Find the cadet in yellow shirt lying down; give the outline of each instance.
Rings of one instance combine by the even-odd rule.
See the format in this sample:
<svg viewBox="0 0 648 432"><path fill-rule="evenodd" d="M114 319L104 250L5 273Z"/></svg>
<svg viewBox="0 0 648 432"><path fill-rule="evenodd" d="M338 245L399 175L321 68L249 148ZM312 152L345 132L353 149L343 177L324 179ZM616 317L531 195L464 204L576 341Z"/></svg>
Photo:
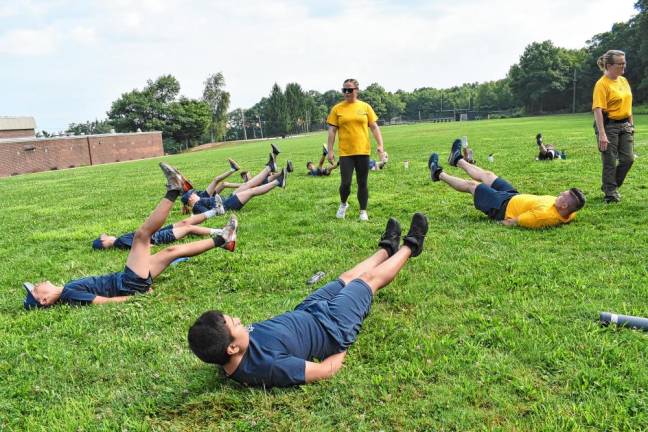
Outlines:
<svg viewBox="0 0 648 432"><path fill-rule="evenodd" d="M472 158L470 150L461 148L461 141L457 140L453 145L448 161L450 165L463 169L473 180L466 180L446 174L439 164L439 158L437 153L432 153L428 163L433 181L441 180L457 191L473 194L475 207L483 212L492 219L502 221L504 225L511 226L517 225L527 228L541 228L555 226L569 222L575 218L576 214L585 204L585 196L579 188L572 188L561 193L557 196L542 196L527 194L521 194L507 181L471 163Z"/></svg>

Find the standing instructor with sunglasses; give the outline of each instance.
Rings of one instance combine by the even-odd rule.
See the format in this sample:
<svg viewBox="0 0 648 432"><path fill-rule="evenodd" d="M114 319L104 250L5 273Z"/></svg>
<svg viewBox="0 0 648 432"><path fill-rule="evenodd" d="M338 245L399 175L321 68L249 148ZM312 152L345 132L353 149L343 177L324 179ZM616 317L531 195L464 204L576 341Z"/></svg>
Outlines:
<svg viewBox="0 0 648 432"><path fill-rule="evenodd" d="M354 169L358 188L357 194L360 208L359 220L367 221L368 188L369 160L371 152L371 145L369 134L370 129L377 143L377 151L382 161L384 157L384 148L383 141L379 126L376 122L378 118L370 105L358 100L359 84L356 79L346 79L343 84L342 92L344 96L344 100L333 107L327 119L328 127L328 160L334 163L334 154L333 149L336 135L339 129L339 164L341 176L341 182L339 190L341 203L336 215L337 218L344 218L348 207L347 201L351 191L351 185Z"/></svg>
<svg viewBox="0 0 648 432"><path fill-rule="evenodd" d="M595 83L592 108L595 121L594 127L597 136L598 146L602 159L602 188L605 203L615 203L620 201L621 197L618 191L622 184L634 161L634 125L632 111L632 93L628 81L622 76L625 72L626 62L625 52L616 50L609 50L598 59L597 64L604 75Z"/></svg>

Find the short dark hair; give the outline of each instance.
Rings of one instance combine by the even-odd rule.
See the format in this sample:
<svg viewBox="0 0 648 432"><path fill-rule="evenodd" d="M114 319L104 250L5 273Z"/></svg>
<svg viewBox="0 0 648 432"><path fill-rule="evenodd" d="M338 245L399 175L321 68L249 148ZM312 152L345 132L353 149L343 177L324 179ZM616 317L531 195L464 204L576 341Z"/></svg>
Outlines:
<svg viewBox="0 0 648 432"><path fill-rule="evenodd" d="M211 310L202 314L190 328L188 332L188 342L191 349L198 358L207 363L223 365L229 361L230 356L227 352L227 348L233 339L232 335L226 326L224 317L222 311Z"/></svg>
<svg viewBox="0 0 648 432"><path fill-rule="evenodd" d="M583 208L586 202L586 198L584 194L581 189L573 187L569 191L573 199L573 203L570 207L571 212L575 212Z"/></svg>
<svg viewBox="0 0 648 432"><path fill-rule="evenodd" d="M306 164L307 169L308 167L308 166L312 164L313 162L312 161L308 161Z"/></svg>

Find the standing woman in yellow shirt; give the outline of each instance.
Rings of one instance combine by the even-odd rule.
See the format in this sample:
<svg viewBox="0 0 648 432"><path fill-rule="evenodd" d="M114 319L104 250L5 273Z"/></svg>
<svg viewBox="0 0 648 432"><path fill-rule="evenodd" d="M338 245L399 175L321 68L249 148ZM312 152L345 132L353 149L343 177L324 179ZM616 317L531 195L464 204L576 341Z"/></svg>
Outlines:
<svg viewBox="0 0 648 432"><path fill-rule="evenodd" d="M341 180L339 191L341 204L336 214L337 218L344 218L348 207L347 201L351 191L351 185L354 169L358 188L357 194L360 208L359 220L367 221L368 188L369 160L371 149L369 134L370 129L377 143L377 151L382 161L384 157L384 146L379 126L376 122L378 118L370 105L358 100L359 84L356 79L348 79L344 81L342 91L344 95L344 100L333 107L327 119L328 127L328 158L333 164L334 158L333 148L336 135L339 131L338 145L339 149L339 161Z"/></svg>
<svg viewBox="0 0 648 432"><path fill-rule="evenodd" d="M618 189L622 184L634 161L633 139L634 129L632 111L632 93L628 81L622 76L625 70L626 64L625 52L616 50L609 50L598 59L597 64L603 73L602 77L597 81L594 88L592 109L594 113L596 134L598 138L598 145L602 158L602 184L601 188L605 195L604 199L606 203L619 202L621 198Z"/></svg>

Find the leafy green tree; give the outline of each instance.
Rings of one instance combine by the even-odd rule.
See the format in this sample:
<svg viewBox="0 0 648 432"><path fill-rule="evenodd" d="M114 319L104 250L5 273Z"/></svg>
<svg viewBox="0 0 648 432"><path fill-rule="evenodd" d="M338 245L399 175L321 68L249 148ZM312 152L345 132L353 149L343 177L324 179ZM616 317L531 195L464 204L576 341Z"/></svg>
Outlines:
<svg viewBox="0 0 648 432"><path fill-rule="evenodd" d="M267 127L267 136L285 136L289 131L289 117L286 98L279 85L275 83L272 88L271 94L268 98L265 108L265 116Z"/></svg>
<svg viewBox="0 0 648 432"><path fill-rule="evenodd" d="M325 102L327 112L330 112L331 108L335 105L343 100L343 98L340 91L333 90L329 90L324 92L322 96L324 104Z"/></svg>
<svg viewBox="0 0 648 432"><path fill-rule="evenodd" d="M306 96L301 87L298 83L288 83L284 93L285 96L289 126L289 132L293 133L304 129L306 113Z"/></svg>
<svg viewBox="0 0 648 432"><path fill-rule="evenodd" d="M187 149L195 144L196 140L199 139L211 123L212 113L210 106L207 102L182 97L176 102L170 103L168 107L167 131L177 142L184 143Z"/></svg>
<svg viewBox="0 0 648 432"><path fill-rule="evenodd" d="M212 115L209 127L210 135L210 141L213 142L220 138L224 135L227 121L227 114L230 103L230 93L223 90L225 83L223 73L219 72L209 76L204 83L204 88L202 97L203 101L207 102L210 107Z"/></svg>
<svg viewBox="0 0 648 432"><path fill-rule="evenodd" d="M110 133L113 128L109 121L105 120L97 120L93 121L87 121L84 123L72 123L67 127L66 133L77 135L105 134Z"/></svg>

